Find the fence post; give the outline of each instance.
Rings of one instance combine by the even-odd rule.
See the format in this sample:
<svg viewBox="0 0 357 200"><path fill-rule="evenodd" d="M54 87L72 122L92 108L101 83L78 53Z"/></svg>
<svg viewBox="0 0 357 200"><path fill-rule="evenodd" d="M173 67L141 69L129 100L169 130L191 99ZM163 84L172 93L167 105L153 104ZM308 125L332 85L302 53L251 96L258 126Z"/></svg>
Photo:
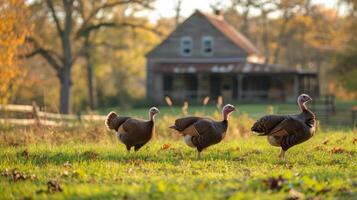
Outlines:
<svg viewBox="0 0 357 200"><path fill-rule="evenodd" d="M35 101L33 101L32 104L33 107L32 114L35 121L35 125L38 126L42 125L41 124L39 114L39 109Z"/></svg>
<svg viewBox="0 0 357 200"><path fill-rule="evenodd" d="M352 119L352 128L355 128L357 125L357 107L353 107L351 111Z"/></svg>

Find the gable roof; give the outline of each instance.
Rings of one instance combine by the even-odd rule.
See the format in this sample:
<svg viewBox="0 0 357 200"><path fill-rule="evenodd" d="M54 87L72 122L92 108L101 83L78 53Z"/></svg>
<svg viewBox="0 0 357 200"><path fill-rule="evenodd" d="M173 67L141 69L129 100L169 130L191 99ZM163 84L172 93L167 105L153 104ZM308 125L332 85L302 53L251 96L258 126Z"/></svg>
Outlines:
<svg viewBox="0 0 357 200"><path fill-rule="evenodd" d="M236 30L229 24L224 20L222 16L213 15L213 14L204 13L198 10L195 12L198 12L204 16L208 21L222 33L234 43L243 49L249 54L253 54L262 55L260 51L243 35Z"/></svg>
<svg viewBox="0 0 357 200"><path fill-rule="evenodd" d="M158 49L162 47L162 46L178 29L180 27L187 21L192 17L195 15L200 15L210 24L225 37L235 45L241 49L249 55L256 55L263 58L263 54L250 42L250 40L233 28L230 24L226 22L222 16L217 16L219 15L205 13L198 10L197 9L194 13L183 22L164 39L161 43L156 46L147 53L146 56L149 57Z"/></svg>

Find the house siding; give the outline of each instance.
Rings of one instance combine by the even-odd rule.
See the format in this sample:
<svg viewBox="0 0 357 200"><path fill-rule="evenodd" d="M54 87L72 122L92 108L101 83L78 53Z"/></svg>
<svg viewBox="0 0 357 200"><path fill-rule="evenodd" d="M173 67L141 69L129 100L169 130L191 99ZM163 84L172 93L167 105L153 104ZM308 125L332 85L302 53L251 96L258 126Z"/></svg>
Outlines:
<svg viewBox="0 0 357 200"><path fill-rule="evenodd" d="M197 12L194 14L176 29L171 35L152 51L147 55L148 59L153 58L166 58L164 59L173 58L191 59L194 58L236 58L246 58L247 54L244 50L235 44L214 27L200 12ZM187 36L192 37L193 46L191 55L187 56L182 55L180 49L180 42L182 37ZM210 56L204 55L202 52L202 38L205 36L210 36L214 38L213 47L213 54Z"/></svg>

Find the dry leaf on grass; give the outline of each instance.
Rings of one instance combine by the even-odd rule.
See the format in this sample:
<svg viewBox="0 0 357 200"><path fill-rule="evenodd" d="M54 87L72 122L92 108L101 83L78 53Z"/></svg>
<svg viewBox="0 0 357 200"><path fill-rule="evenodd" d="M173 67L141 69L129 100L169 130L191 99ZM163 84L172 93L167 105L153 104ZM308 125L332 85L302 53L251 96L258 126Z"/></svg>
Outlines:
<svg viewBox="0 0 357 200"><path fill-rule="evenodd" d="M305 195L304 197L304 194L294 189L290 189L289 194L289 198L287 199L295 200L304 199Z"/></svg>
<svg viewBox="0 0 357 200"><path fill-rule="evenodd" d="M163 144L163 145L161 149L163 150L166 150L170 148L171 146L171 144L170 143L167 143Z"/></svg>
<svg viewBox="0 0 357 200"><path fill-rule="evenodd" d="M87 159L89 159L96 160L98 156L98 154L96 152L92 151L87 151L85 152L81 155Z"/></svg>
<svg viewBox="0 0 357 200"><path fill-rule="evenodd" d="M266 185L264 186L271 190L280 190L283 186L283 185L286 181L281 175L277 178L273 177L266 179L263 180L263 184Z"/></svg>
<svg viewBox="0 0 357 200"><path fill-rule="evenodd" d="M24 172L21 172L16 169L10 170L7 169L5 170L0 174L3 176L8 178L12 178L10 179L15 182L17 181L30 179L32 180L37 179L37 176L33 174L33 175L30 176L25 174Z"/></svg>
<svg viewBox="0 0 357 200"><path fill-rule="evenodd" d="M28 150L29 149L26 149L20 154L27 159L29 158L30 154Z"/></svg>
<svg viewBox="0 0 357 200"><path fill-rule="evenodd" d="M327 139L323 141L322 144L327 145L328 144L330 140L328 139Z"/></svg>

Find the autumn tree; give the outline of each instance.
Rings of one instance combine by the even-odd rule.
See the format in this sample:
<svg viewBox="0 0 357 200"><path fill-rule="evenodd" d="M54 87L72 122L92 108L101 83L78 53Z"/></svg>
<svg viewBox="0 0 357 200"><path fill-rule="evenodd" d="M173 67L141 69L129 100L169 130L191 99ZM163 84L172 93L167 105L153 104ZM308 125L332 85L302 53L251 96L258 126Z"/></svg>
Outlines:
<svg viewBox="0 0 357 200"><path fill-rule="evenodd" d="M338 79L347 90L347 91L352 92L356 95L357 91L357 37L356 39L357 31L357 1L349 0L345 0L342 2L346 3L349 9L348 12L348 16L346 17L346 21L345 32L347 33L345 42L340 50L336 53L335 60L334 68L331 73L335 73L338 75Z"/></svg>
<svg viewBox="0 0 357 200"><path fill-rule="evenodd" d="M91 60L89 56L90 45L89 41L91 32L106 27L119 26L109 15L105 15L107 10L110 10L119 5L135 5L148 6L152 0L114 0L89 2L81 0L67 0L57 1L47 0L45 1L35 1L32 5L34 10L39 10L42 15L35 16L39 21L44 20L50 27L55 29L55 33L56 41L52 38L48 38L49 40L43 42L43 38L37 36L27 38L27 41L33 45L34 51L26 56L31 57L38 54L42 56L55 71L60 83L60 113L68 113L70 104L70 90L73 82L71 76L71 71L74 64L79 57L83 55L87 60ZM94 100L92 72L92 68L87 61L88 77L88 85L92 108L94 106ZM38 29L39 32L47 30ZM80 42L82 40L85 42Z"/></svg>
<svg viewBox="0 0 357 200"><path fill-rule="evenodd" d="M152 9L150 5L151 1L132 1L137 4L128 5L128 4L124 2L113 2L110 4L102 4L96 5L95 3L89 5L82 2L80 11L81 18L85 20L85 23L83 23L76 35L76 39L80 39L83 41L82 48L82 57L86 60L87 78L87 87L88 91L89 107L93 110L96 108L98 100L97 99L97 94L96 79L94 75L94 65L92 60L94 49L101 45L95 42L96 39L95 34L98 36L97 32L101 30L108 31L113 31L113 29L118 29L124 31L128 33L132 31L132 29L141 29L147 31L152 32L156 34L161 35L161 33L146 23L139 20L139 21L132 17L130 15L126 16L125 12L129 10L133 11L132 14L135 13L135 8L146 9ZM98 12L98 8L106 9L106 14L113 16L109 19L105 16L101 16L93 15L93 12ZM124 28L129 28L129 32L127 29Z"/></svg>
<svg viewBox="0 0 357 200"><path fill-rule="evenodd" d="M3 2L0 6L0 104L7 103L16 89L20 78L24 72L20 67L19 54L19 47L23 46L25 41L25 37L30 33L30 28L28 20L29 12L23 0L10 0Z"/></svg>

